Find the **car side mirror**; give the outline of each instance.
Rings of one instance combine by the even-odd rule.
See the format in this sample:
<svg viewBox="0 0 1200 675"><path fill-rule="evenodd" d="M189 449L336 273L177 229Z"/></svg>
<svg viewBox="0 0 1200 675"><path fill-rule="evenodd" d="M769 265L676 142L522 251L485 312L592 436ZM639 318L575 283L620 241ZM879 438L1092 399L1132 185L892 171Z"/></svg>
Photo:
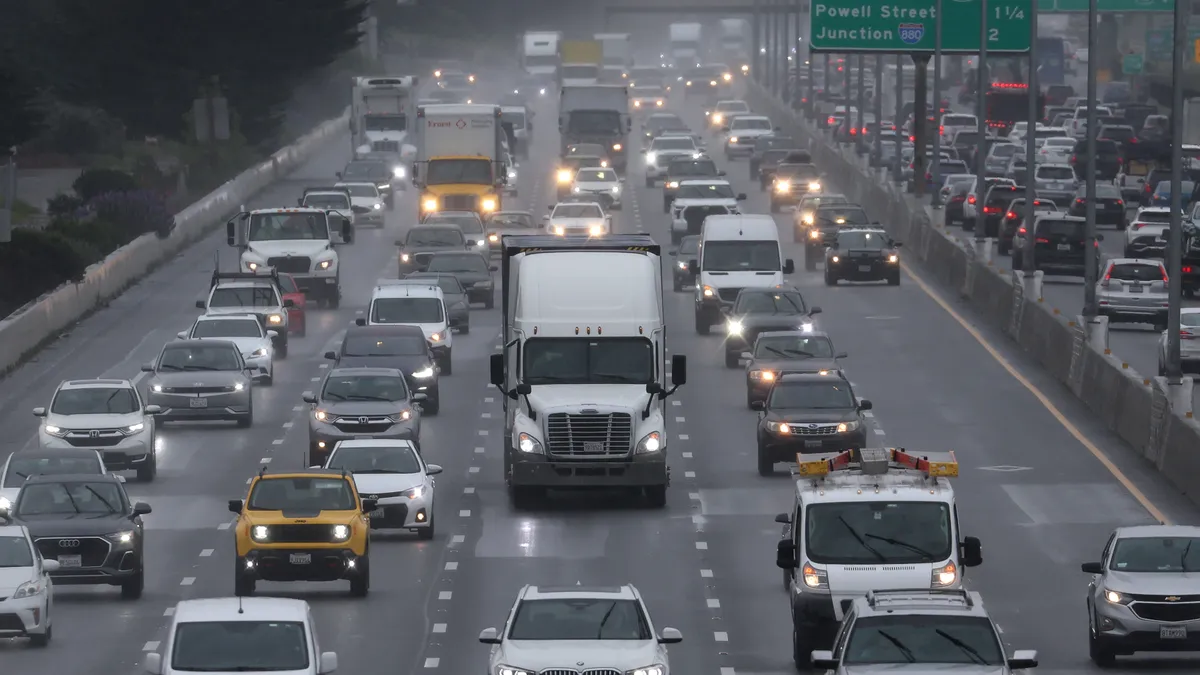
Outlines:
<svg viewBox="0 0 1200 675"><path fill-rule="evenodd" d="M1015 650L1013 656L1007 663L1009 670L1015 671L1019 670L1032 669L1038 667L1038 655L1036 650Z"/></svg>
<svg viewBox="0 0 1200 675"><path fill-rule="evenodd" d="M792 259L786 259L783 268L783 274L788 275L793 274L795 270L794 263Z"/></svg>
<svg viewBox="0 0 1200 675"><path fill-rule="evenodd" d="M668 255L672 257L677 257L679 253L678 249L673 249L668 251Z"/></svg>
<svg viewBox="0 0 1200 675"><path fill-rule="evenodd" d="M275 330L268 330L266 333L267 337L273 339L279 337L279 332Z"/></svg>
<svg viewBox="0 0 1200 675"><path fill-rule="evenodd" d="M160 654L155 652L146 654L144 664L145 671L151 675L162 675L162 658ZM44 561L43 565L45 568L45 564L52 561ZM53 562L57 565L57 561Z"/></svg>
<svg viewBox="0 0 1200 675"><path fill-rule="evenodd" d="M738 359L745 361L751 361L753 357L750 352L741 352Z"/></svg>
<svg viewBox="0 0 1200 675"><path fill-rule="evenodd" d="M747 196L746 193L738 193L736 196L736 200L739 201L743 201L747 200Z"/></svg>
<svg viewBox="0 0 1200 675"><path fill-rule="evenodd" d="M671 366L671 380L673 386L681 386L687 383L687 360L686 355L678 354L672 355Z"/></svg>
<svg viewBox="0 0 1200 675"><path fill-rule="evenodd" d="M962 550L961 561L964 567L972 567L981 565L983 561L982 556L982 548L981 541L975 537L964 537L962 545Z"/></svg>
<svg viewBox="0 0 1200 675"><path fill-rule="evenodd" d="M133 504L132 513L137 516L150 514L152 511L152 507L148 503L142 502L137 502Z"/></svg>
<svg viewBox="0 0 1200 675"><path fill-rule="evenodd" d="M149 362L141 365L140 372L149 372L151 373L155 371L154 362Z"/></svg>
<svg viewBox="0 0 1200 675"><path fill-rule="evenodd" d="M794 569L798 566L796 558L796 549L795 542L790 539L785 539L778 542L777 547L777 555L776 564L780 569L789 570Z"/></svg>
<svg viewBox="0 0 1200 675"><path fill-rule="evenodd" d="M750 405L750 409L757 411L765 411L766 407L765 401L753 401Z"/></svg>
<svg viewBox="0 0 1200 675"><path fill-rule="evenodd" d="M428 394L418 392L411 395L411 401L418 403L424 402L428 400Z"/></svg>
<svg viewBox="0 0 1200 675"><path fill-rule="evenodd" d="M318 675L328 675L338 670L338 657L336 653L331 651L321 653L319 658Z"/></svg>
<svg viewBox="0 0 1200 675"><path fill-rule="evenodd" d="M354 322L356 326L365 326L366 324L366 319L362 317L357 317Z"/></svg>
<svg viewBox="0 0 1200 675"><path fill-rule="evenodd" d="M431 476L441 474L443 471L443 467L439 465L433 464L428 464L426 467L426 474Z"/></svg>
<svg viewBox="0 0 1200 675"><path fill-rule="evenodd" d="M241 514L244 505L243 500L239 499L228 500L228 510L235 514Z"/></svg>
<svg viewBox="0 0 1200 675"><path fill-rule="evenodd" d="M835 355L835 359L839 359L848 358L848 354L845 352L840 352Z"/></svg>
<svg viewBox="0 0 1200 675"><path fill-rule="evenodd" d="M902 242L893 242L892 246L895 248L900 248L904 245L903 244Z"/></svg>
<svg viewBox="0 0 1200 675"><path fill-rule="evenodd" d="M789 525L791 524L791 517L789 513L780 513L775 516L774 522L782 524Z"/></svg>
<svg viewBox="0 0 1200 675"><path fill-rule="evenodd" d="M730 131L730 127L728 126L721 126L720 128L721 132L728 132Z"/></svg>
<svg viewBox="0 0 1200 675"><path fill-rule="evenodd" d="M32 414L37 417L45 417L47 413L46 412L46 408L42 407L36 407L32 410Z"/></svg>
<svg viewBox="0 0 1200 675"><path fill-rule="evenodd" d="M698 263L697 259L689 259L688 266L689 270L698 270Z"/></svg>
<svg viewBox="0 0 1200 675"><path fill-rule="evenodd" d="M832 650L815 650L811 652L811 661L813 669L818 671L827 670L837 670L839 663L833 656Z"/></svg>
<svg viewBox="0 0 1200 675"><path fill-rule="evenodd" d="M1102 562L1088 562L1081 564L1081 571L1085 573L1094 574L1102 574L1104 571Z"/></svg>
<svg viewBox="0 0 1200 675"><path fill-rule="evenodd" d="M188 335L188 331L181 331L176 334L177 339L187 339ZM143 370L145 369L143 365Z"/></svg>
<svg viewBox="0 0 1200 675"><path fill-rule="evenodd" d="M206 309L206 301L202 299L201 300L197 300L195 304L196 308L201 309Z"/></svg>
<svg viewBox="0 0 1200 675"><path fill-rule="evenodd" d="M857 409L860 411L868 411L873 409L873 405L871 401L867 399L862 399L859 403Z"/></svg>
<svg viewBox="0 0 1200 675"><path fill-rule="evenodd" d="M541 219L543 222L547 222L550 220L550 216L548 215L543 215Z"/></svg>
<svg viewBox="0 0 1200 675"><path fill-rule="evenodd" d="M144 413L148 415L157 415L162 413L164 409L160 406L155 404L145 405Z"/></svg>
<svg viewBox="0 0 1200 675"><path fill-rule="evenodd" d="M362 510L368 513L375 510L378 506L378 499L365 498L361 500Z"/></svg>
<svg viewBox="0 0 1200 675"><path fill-rule="evenodd" d="M676 644L682 642L683 638L680 631L671 627L664 627L659 638L656 640L660 644Z"/></svg>
<svg viewBox="0 0 1200 675"><path fill-rule="evenodd" d="M492 645L497 645L501 643L497 630L492 626L481 631L478 638L480 643Z"/></svg>
<svg viewBox="0 0 1200 675"><path fill-rule="evenodd" d="M282 305L285 308L291 308L295 307L295 301L289 298L283 300Z"/></svg>
<svg viewBox="0 0 1200 675"><path fill-rule="evenodd" d="M60 564L57 560L53 559L44 559L42 562L42 566L43 572L48 573L52 573L58 571L60 568Z"/></svg>
<svg viewBox="0 0 1200 675"><path fill-rule="evenodd" d="M810 308L809 315L812 316L822 313L822 308L819 306L814 306Z"/></svg>
<svg viewBox="0 0 1200 675"><path fill-rule="evenodd" d="M333 351L326 351L323 355L325 359L330 360L337 360L337 354Z"/></svg>
<svg viewBox="0 0 1200 675"><path fill-rule="evenodd" d="M316 404L317 400L315 394L312 392L307 391L302 393L302 401L306 403L312 404Z"/></svg>

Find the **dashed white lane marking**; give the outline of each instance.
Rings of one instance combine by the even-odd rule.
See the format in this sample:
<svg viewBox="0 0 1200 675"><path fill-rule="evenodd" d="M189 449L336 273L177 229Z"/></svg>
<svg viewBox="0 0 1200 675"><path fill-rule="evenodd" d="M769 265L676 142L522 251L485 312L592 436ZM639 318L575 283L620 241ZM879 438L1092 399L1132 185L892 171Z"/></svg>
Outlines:
<svg viewBox="0 0 1200 675"><path fill-rule="evenodd" d="M248 485L252 482L253 478L254 477L249 477L251 478L247 478L246 483Z"/></svg>
<svg viewBox="0 0 1200 675"><path fill-rule="evenodd" d="M442 600L447 601L452 599L452 591L441 591L438 595L438 600Z"/></svg>
<svg viewBox="0 0 1200 675"><path fill-rule="evenodd" d="M725 632L714 632L714 640L718 642L728 642L728 634Z"/></svg>
<svg viewBox="0 0 1200 675"><path fill-rule="evenodd" d="M470 467L468 471L470 472L468 473L479 473L480 469L480 467Z"/></svg>
<svg viewBox="0 0 1200 675"><path fill-rule="evenodd" d="M488 419L486 418L491 418L491 413L487 412L483 412L485 413L481 413L481 418Z"/></svg>
<svg viewBox="0 0 1200 675"><path fill-rule="evenodd" d="M462 517L468 517L471 515L471 511L469 510L464 509L459 511L459 516Z"/></svg>
<svg viewBox="0 0 1200 675"><path fill-rule="evenodd" d="M713 571L710 569L701 569L701 574L702 578L713 578Z"/></svg>
<svg viewBox="0 0 1200 675"><path fill-rule="evenodd" d="M696 475L694 471L685 471L685 478L695 478L695 474Z"/></svg>
<svg viewBox="0 0 1200 675"><path fill-rule="evenodd" d="M274 445L281 445L284 443L284 439L276 439L272 441L273 446Z"/></svg>
<svg viewBox="0 0 1200 675"><path fill-rule="evenodd" d="M690 492L688 497L692 500L700 500L700 493L696 492Z"/></svg>
<svg viewBox="0 0 1200 675"><path fill-rule="evenodd" d="M475 488L473 487L465 487L463 491L464 494L474 494L475 492Z"/></svg>
<svg viewBox="0 0 1200 675"><path fill-rule="evenodd" d="M156 651L160 645L160 641L147 641L143 646L143 651L149 652Z"/></svg>
<svg viewBox="0 0 1200 675"><path fill-rule="evenodd" d="M494 397L485 397L484 399L484 403L494 403Z"/></svg>
<svg viewBox="0 0 1200 675"><path fill-rule="evenodd" d="M686 441L690 439L689 435L685 434L678 434L678 439L681 440Z"/></svg>
<svg viewBox="0 0 1200 675"><path fill-rule="evenodd" d="M165 609L163 615L163 616L168 617L174 616L175 612L175 607L173 606Z"/></svg>
<svg viewBox="0 0 1200 675"><path fill-rule="evenodd" d="M687 420L685 418L681 416L678 416L674 418L677 423L683 423Z"/></svg>
<svg viewBox="0 0 1200 675"><path fill-rule="evenodd" d="M222 531L230 529L232 526L232 522L225 522L218 525L217 529Z"/></svg>
<svg viewBox="0 0 1200 675"><path fill-rule="evenodd" d="M736 675L735 668L731 667L720 667L720 675Z"/></svg>
<svg viewBox="0 0 1200 675"><path fill-rule="evenodd" d="M489 432L487 431L489 430L479 430L478 433L479 436L487 436Z"/></svg>
<svg viewBox="0 0 1200 675"><path fill-rule="evenodd" d="M206 548L199 553L200 557L210 557L214 554L214 549Z"/></svg>
<svg viewBox="0 0 1200 675"><path fill-rule="evenodd" d="M473 451L477 454L481 454L485 453L485 448L483 447L476 447Z"/></svg>
<svg viewBox="0 0 1200 675"><path fill-rule="evenodd" d="M272 461L272 457L264 457L260 459L260 463L264 464L268 464Z"/></svg>
<svg viewBox="0 0 1200 675"><path fill-rule="evenodd" d="M179 584L182 586L190 586L194 584L197 578L194 577L184 577Z"/></svg>
<svg viewBox="0 0 1200 675"><path fill-rule="evenodd" d="M309 380L312 382L318 382L320 379L320 377L314 377Z"/></svg>
<svg viewBox="0 0 1200 675"><path fill-rule="evenodd" d="M458 566L458 562L446 562L444 568L447 571L453 571L457 570Z"/></svg>
<svg viewBox="0 0 1200 675"><path fill-rule="evenodd" d="M319 369L327 369L329 366L330 365L326 363L322 363L320 364L319 365Z"/></svg>
<svg viewBox="0 0 1200 675"><path fill-rule="evenodd" d="M465 535L454 535L451 540L451 544L459 544L465 541Z"/></svg>
<svg viewBox="0 0 1200 675"><path fill-rule="evenodd" d="M707 542L706 542L700 541L702 542L696 542L695 545L697 550L707 550L708 546Z"/></svg>
<svg viewBox="0 0 1200 675"><path fill-rule="evenodd" d="M304 406L300 405L297 405L292 407L293 412L298 412L302 410Z"/></svg>
<svg viewBox="0 0 1200 675"><path fill-rule="evenodd" d="M721 607L719 599L711 598L707 600L707 604L708 608L713 609L718 609Z"/></svg>
<svg viewBox="0 0 1200 675"><path fill-rule="evenodd" d="M686 451L681 453L682 457L686 459L690 459L693 457L693 453L689 451Z"/></svg>
<svg viewBox="0 0 1200 675"><path fill-rule="evenodd" d="M430 657L425 659L424 666L426 668L431 668L429 669L437 668L440 662L440 658L434 657Z"/></svg>
<svg viewBox="0 0 1200 675"><path fill-rule="evenodd" d="M447 629L447 624L443 623L437 623L433 625L432 630L433 633L446 633Z"/></svg>
<svg viewBox="0 0 1200 675"><path fill-rule="evenodd" d="M294 422L289 421L282 424L282 428L286 429L290 429L294 426Z"/></svg>
<svg viewBox="0 0 1200 675"><path fill-rule="evenodd" d="M676 400L672 400L671 404L674 406L681 406L681 401Z"/></svg>
<svg viewBox="0 0 1200 675"><path fill-rule="evenodd" d="M881 429L875 429L874 431L875 435L881 436L885 436L887 434Z"/></svg>
<svg viewBox="0 0 1200 675"><path fill-rule="evenodd" d="M874 415L872 411L867 411L863 412L864 417L868 417L869 418L874 417Z"/></svg>

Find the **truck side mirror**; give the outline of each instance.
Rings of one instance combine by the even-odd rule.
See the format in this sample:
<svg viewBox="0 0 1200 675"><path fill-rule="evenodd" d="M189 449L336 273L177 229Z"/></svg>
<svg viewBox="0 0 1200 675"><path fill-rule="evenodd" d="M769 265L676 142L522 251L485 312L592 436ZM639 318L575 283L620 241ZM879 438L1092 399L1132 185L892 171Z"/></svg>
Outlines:
<svg viewBox="0 0 1200 675"><path fill-rule="evenodd" d="M227 246L234 247L238 246L237 227L236 220L229 220L226 224L226 230Z"/></svg>
<svg viewBox="0 0 1200 675"><path fill-rule="evenodd" d="M777 545L777 557L776 561L777 567L786 570L791 570L797 568L796 551L795 542L789 539L781 540Z"/></svg>
<svg viewBox="0 0 1200 675"><path fill-rule="evenodd" d="M349 219L343 218L341 227L342 239L345 244L352 244L354 240L354 229Z"/></svg>
<svg viewBox="0 0 1200 675"><path fill-rule="evenodd" d="M505 356L503 353L491 354L489 361L490 373L490 381L493 385L503 388L505 380Z"/></svg>
<svg viewBox="0 0 1200 675"><path fill-rule="evenodd" d="M681 386L687 383L687 360L686 355L676 354L672 356L671 367L671 381L674 386Z"/></svg>
<svg viewBox="0 0 1200 675"><path fill-rule="evenodd" d="M982 565L982 552L981 541L975 537L964 537L962 544L962 550L961 561L964 567L972 567Z"/></svg>

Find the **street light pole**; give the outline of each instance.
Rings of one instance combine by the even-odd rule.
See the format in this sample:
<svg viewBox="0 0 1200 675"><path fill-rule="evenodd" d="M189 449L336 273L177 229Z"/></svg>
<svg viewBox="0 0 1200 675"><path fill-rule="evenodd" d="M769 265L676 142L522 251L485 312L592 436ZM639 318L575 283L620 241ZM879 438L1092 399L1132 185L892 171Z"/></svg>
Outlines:
<svg viewBox="0 0 1200 675"><path fill-rule="evenodd" d="M1037 47L1038 33L1038 2L1030 2L1031 20L1030 48L1028 62L1029 74L1028 78L1029 104L1026 144L1026 189L1024 221L1026 236L1022 243L1022 271L1031 276L1035 273L1034 246L1036 237L1034 233L1036 204L1036 133L1037 121L1040 116L1040 87L1038 74L1039 58Z"/></svg>
<svg viewBox="0 0 1200 675"><path fill-rule="evenodd" d="M897 55L895 65L894 119L897 125L903 125L902 113L903 109L903 63L904 55ZM902 162L903 137L898 133L897 138L901 141L894 158L894 179L897 183L901 183L903 179ZM914 133L916 128L914 119Z"/></svg>
<svg viewBox="0 0 1200 675"><path fill-rule="evenodd" d="M864 155L865 149L865 115L864 111L865 105L865 66L866 58L864 54L856 55L858 88L857 92L856 119L850 120L855 126L855 151L858 156Z"/></svg>
<svg viewBox="0 0 1200 675"><path fill-rule="evenodd" d="M931 206L936 209L941 207L941 182L940 165L942 126L942 115L940 103L942 98L942 68L943 22L942 14L943 6L943 0L936 0L935 11L934 81L933 106L935 122L933 132L933 156L930 169L933 181L933 187L931 197Z"/></svg>
<svg viewBox="0 0 1200 675"><path fill-rule="evenodd" d="M1089 320L1097 316L1098 310L1096 291L1098 272L1098 258L1095 254L1096 240L1096 175L1097 101L1097 65L1090 55L1098 52L1096 24L1098 13L1097 0L1089 0L1088 17L1088 47L1089 51L1087 83L1087 99L1088 103L1086 135L1086 181L1085 268L1083 317Z"/></svg>
<svg viewBox="0 0 1200 675"><path fill-rule="evenodd" d="M1169 385L1178 385L1182 382L1180 313L1182 297L1182 150L1184 122L1183 68L1185 49L1188 34L1186 4L1180 0L1176 0L1174 11L1174 23L1172 95L1171 194L1171 208L1167 250L1168 288L1167 349L1165 369Z"/></svg>
<svg viewBox="0 0 1200 675"><path fill-rule="evenodd" d="M981 0L980 52L977 64L977 80L976 105L978 140L975 156L976 169L975 194L975 222L973 232L976 243L986 238L986 220L984 210L986 195L987 112L986 95L991 83L988 65L988 0Z"/></svg>
<svg viewBox="0 0 1200 675"><path fill-rule="evenodd" d="M874 60L874 76L873 101L874 115L876 122L876 131L873 138L872 161L871 166L878 168L882 162L882 151L881 138L883 129L882 124L882 87L883 65L884 58L882 54L876 54Z"/></svg>

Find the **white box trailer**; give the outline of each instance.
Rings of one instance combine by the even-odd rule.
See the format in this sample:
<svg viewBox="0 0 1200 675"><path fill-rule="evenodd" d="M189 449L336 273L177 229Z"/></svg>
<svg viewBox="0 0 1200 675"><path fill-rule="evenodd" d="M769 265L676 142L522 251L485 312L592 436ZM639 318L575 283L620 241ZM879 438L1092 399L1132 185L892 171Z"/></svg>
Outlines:
<svg viewBox="0 0 1200 675"><path fill-rule="evenodd" d="M561 33L552 31L529 31L522 36L521 55L522 68L527 75L535 76L541 78L554 78L561 63L560 47L562 39Z"/></svg>
<svg viewBox="0 0 1200 675"><path fill-rule="evenodd" d="M384 153L400 156L404 154L404 146L408 144L410 122L415 118L417 76L360 76L354 78L350 121L352 149L356 155L377 154Z"/></svg>

